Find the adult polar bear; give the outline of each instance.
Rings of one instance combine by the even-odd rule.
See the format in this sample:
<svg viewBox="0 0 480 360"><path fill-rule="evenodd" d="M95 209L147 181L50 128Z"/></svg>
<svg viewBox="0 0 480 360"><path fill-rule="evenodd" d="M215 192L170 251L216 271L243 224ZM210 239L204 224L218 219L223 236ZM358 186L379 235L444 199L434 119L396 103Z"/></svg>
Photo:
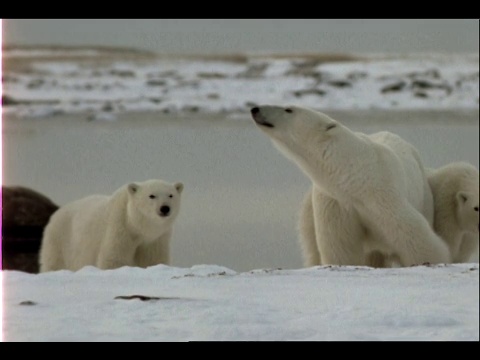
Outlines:
<svg viewBox="0 0 480 360"><path fill-rule="evenodd" d="M451 261L448 248L432 229L433 219L433 200L424 169L416 149L396 135L386 132L368 135L352 131L326 115L306 108L293 106L285 107L266 105L252 108L251 113L256 124L265 132L284 155L295 162L312 181L313 187L305 201L300 224L305 266L324 264L383 266L386 254L389 262L394 261L403 266L426 263L442 263Z"/></svg>
<svg viewBox="0 0 480 360"><path fill-rule="evenodd" d="M124 185L110 196L102 195L93 195L64 205L52 215L45 229L39 256L40 272L52 271L66 269L76 271L88 264L103 269L110 269L126 266L148 267L161 263L166 264L170 263L169 250L174 222L179 212L181 193L183 189L183 183L170 184L162 180L153 179L142 182Z"/></svg>

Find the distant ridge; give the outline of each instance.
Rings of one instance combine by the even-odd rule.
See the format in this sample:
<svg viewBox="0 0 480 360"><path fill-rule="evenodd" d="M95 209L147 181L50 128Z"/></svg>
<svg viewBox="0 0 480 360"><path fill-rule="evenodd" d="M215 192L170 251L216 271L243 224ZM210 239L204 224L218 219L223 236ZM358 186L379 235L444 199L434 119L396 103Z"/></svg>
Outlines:
<svg viewBox="0 0 480 360"><path fill-rule="evenodd" d="M155 52L133 48L106 46L73 45L69 46L65 45L32 45L10 44L3 44L2 48L4 51L21 50L31 50L54 51L70 51L74 50L79 51L88 51L90 50L102 52L119 53L132 53L140 55L155 56L156 54Z"/></svg>

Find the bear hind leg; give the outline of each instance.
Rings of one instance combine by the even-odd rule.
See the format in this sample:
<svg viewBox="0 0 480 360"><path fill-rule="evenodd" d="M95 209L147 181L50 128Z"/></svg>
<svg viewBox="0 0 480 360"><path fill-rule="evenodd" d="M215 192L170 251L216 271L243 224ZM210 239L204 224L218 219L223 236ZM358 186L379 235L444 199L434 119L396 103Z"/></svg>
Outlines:
<svg viewBox="0 0 480 360"><path fill-rule="evenodd" d="M387 201L383 202L377 202L368 210L377 221L378 229L383 235L384 239L391 245L398 257L402 266L420 265L424 263L429 263L434 264L450 262L450 253L447 246L440 237L436 235L424 216L408 203L404 201ZM382 205L387 203L389 206Z"/></svg>

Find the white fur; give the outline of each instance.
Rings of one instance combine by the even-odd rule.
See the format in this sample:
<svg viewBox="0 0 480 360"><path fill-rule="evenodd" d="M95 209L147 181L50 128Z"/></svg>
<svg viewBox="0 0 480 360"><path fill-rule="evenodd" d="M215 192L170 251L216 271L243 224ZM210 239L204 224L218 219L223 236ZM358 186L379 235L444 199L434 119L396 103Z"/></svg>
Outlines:
<svg viewBox="0 0 480 360"><path fill-rule="evenodd" d="M312 181L312 191L305 197L300 222L300 230L305 266L324 264L383 266L385 262L397 262L402 266L426 263L442 263L450 261L449 251L442 240L433 232L433 201L431 192L421 160L415 148L396 135L388 132L381 132L370 135L356 133L324 114L305 108L293 106L284 107L267 105L252 109L252 116L259 127L268 135L279 150L288 158L295 162Z"/></svg>
<svg viewBox="0 0 480 360"><path fill-rule="evenodd" d="M161 180L148 180L144 182L128 184L119 189L110 196L94 195L67 204L54 213L45 229L40 252L40 272L66 269L75 271L87 265L92 265L102 269L110 269L126 266L147 267L161 263L170 264L169 248L173 224L178 214L183 187L182 183L170 184ZM167 206L171 209L167 216L161 216L161 206Z"/></svg>
<svg viewBox="0 0 480 360"><path fill-rule="evenodd" d="M428 180L433 194L435 206L434 229L446 242L450 250L453 262L458 263L476 261L478 262L479 244L479 171L473 166L464 162L455 162L442 167L438 169L428 169Z"/></svg>

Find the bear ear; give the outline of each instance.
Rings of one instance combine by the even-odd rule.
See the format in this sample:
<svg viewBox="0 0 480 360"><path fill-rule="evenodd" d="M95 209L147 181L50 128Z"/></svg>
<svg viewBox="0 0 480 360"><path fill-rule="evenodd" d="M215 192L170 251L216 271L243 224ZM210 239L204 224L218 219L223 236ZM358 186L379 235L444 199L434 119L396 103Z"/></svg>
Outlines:
<svg viewBox="0 0 480 360"><path fill-rule="evenodd" d="M471 194L468 192L462 191L458 191L456 195L457 201L459 204L465 204L468 200Z"/></svg>
<svg viewBox="0 0 480 360"><path fill-rule="evenodd" d="M327 131L328 131L337 127L337 124L335 123L331 123L327 125L325 129Z"/></svg>
<svg viewBox="0 0 480 360"><path fill-rule="evenodd" d="M128 185L128 190L129 194L133 195L133 194L137 192L139 185L134 183L132 183Z"/></svg>
<svg viewBox="0 0 480 360"><path fill-rule="evenodd" d="M179 183L175 183L175 185L174 185L176 189L179 192L177 193L182 193L184 187L183 183L177 182Z"/></svg>

